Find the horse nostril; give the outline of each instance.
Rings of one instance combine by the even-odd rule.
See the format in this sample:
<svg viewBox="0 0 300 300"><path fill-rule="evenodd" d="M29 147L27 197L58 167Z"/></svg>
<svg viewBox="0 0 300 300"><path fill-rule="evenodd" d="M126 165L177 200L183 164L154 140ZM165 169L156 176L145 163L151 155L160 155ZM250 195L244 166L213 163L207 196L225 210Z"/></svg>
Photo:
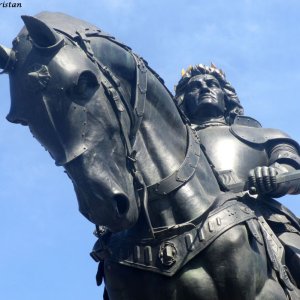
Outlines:
<svg viewBox="0 0 300 300"><path fill-rule="evenodd" d="M116 203L116 205L117 211L120 216L123 215L128 212L129 206L129 200L127 196L123 194L118 194L113 197L115 198L113 198Z"/></svg>

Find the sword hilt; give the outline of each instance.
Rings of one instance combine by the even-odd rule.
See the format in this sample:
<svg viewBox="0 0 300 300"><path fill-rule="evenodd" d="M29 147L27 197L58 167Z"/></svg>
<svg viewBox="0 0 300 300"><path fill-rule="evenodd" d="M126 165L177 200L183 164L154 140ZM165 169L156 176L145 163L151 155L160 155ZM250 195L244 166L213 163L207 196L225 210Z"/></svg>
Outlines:
<svg viewBox="0 0 300 300"><path fill-rule="evenodd" d="M244 182L241 182L229 185L227 185L227 188L231 191L236 192L240 192L249 191L250 194L257 194L257 190L254 186L250 186L248 181ZM298 180L300 180L300 170L295 170L295 171L283 173L276 176L276 184L284 183L293 181Z"/></svg>

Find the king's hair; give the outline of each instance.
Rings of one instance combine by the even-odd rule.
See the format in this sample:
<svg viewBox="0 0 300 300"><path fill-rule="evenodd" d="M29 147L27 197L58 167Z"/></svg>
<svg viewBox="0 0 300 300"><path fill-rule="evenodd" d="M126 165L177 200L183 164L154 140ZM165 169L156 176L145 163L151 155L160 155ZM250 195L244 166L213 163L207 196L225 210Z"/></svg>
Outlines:
<svg viewBox="0 0 300 300"><path fill-rule="evenodd" d="M184 99L186 87L192 77L199 75L203 75L207 74L215 77L218 81L224 93L224 98L226 107L225 118L227 122L231 124L233 120L236 115L242 115L244 112L237 95L235 90L232 86L227 80L225 74L222 70L217 68L213 63L211 66L206 66L202 64L199 64L194 66L190 66L186 71L182 69L182 77L175 88L176 95L175 96L175 102L184 113L186 113L185 106L185 99Z"/></svg>

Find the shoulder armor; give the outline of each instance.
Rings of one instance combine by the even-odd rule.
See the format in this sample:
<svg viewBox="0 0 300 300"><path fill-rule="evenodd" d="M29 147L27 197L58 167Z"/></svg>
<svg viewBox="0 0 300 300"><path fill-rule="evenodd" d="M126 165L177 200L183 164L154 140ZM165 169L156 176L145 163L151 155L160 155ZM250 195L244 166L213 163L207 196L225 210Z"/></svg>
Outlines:
<svg viewBox="0 0 300 300"><path fill-rule="evenodd" d="M295 141L290 138L290 136L285 133L281 131L276 129L256 127L250 127L243 125L233 124L230 128L231 133L239 139L245 142L251 143L254 144L263 144L270 141L277 140L282 140L289 143L295 144Z"/></svg>
<svg viewBox="0 0 300 300"><path fill-rule="evenodd" d="M253 127L258 128L262 127L260 123L256 120L248 116L239 115L235 117L233 124L237 125L241 125L249 127Z"/></svg>

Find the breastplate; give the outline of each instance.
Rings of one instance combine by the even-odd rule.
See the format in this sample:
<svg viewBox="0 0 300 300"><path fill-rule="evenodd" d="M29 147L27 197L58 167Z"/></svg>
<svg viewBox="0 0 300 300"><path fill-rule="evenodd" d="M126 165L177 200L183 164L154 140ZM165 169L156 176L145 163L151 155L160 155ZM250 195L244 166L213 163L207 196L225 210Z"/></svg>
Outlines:
<svg viewBox="0 0 300 300"><path fill-rule="evenodd" d="M213 126L196 131L199 137L206 150L207 155L213 164L216 170L221 176L224 174L231 174L235 181L244 181L248 178L248 174L250 170L258 166L268 166L268 157L264 143L260 144L256 144L239 139L231 133L229 126Z"/></svg>

